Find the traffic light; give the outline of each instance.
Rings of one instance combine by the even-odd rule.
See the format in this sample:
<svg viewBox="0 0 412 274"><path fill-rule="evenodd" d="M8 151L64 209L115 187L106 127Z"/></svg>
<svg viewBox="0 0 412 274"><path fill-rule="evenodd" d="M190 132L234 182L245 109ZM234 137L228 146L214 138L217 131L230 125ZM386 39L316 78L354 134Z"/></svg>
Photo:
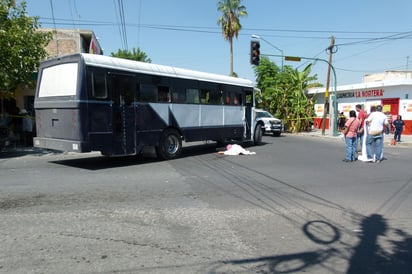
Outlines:
<svg viewBox="0 0 412 274"><path fill-rule="evenodd" d="M251 41L250 50L250 62L253 66L254 65L258 66L260 61L260 45L259 41Z"/></svg>

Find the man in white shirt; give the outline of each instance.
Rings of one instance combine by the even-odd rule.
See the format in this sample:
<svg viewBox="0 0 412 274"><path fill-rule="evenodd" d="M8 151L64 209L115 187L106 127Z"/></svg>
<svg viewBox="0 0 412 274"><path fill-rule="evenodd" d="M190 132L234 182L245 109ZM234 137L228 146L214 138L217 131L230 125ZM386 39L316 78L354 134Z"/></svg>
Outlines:
<svg viewBox="0 0 412 274"><path fill-rule="evenodd" d="M366 143L366 147L367 155L368 159L373 159L374 154L375 156L374 162L378 162L378 163L382 161L383 139L383 134L385 127L389 125L386 115L382 111L382 106L376 106L376 111L370 113L370 114L365 121L368 126L368 131Z"/></svg>

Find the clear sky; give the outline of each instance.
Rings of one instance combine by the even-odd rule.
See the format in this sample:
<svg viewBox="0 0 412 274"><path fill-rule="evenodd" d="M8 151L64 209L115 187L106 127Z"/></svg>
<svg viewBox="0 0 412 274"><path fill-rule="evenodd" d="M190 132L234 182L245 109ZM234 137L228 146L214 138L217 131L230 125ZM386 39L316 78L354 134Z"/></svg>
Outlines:
<svg viewBox="0 0 412 274"><path fill-rule="evenodd" d="M335 36L336 50L332 63L336 70L338 85L361 83L365 74L382 72L388 70L410 70L412 64L412 35L412 0L347 0L343 1L313 0L282 1L278 0L243 0L242 4L246 6L248 16L241 18L242 29L237 40L234 40L234 70L240 77L254 80L255 76L249 61L249 54L251 35L261 36L261 54L281 55L298 56L328 60L329 56L325 50L329 45L331 36ZM228 75L229 71L229 43L224 40L217 22L221 14L217 9L217 0L31 0L27 0L27 13L31 16L39 16L43 27L70 28L93 30L98 38L106 56L120 49L138 47L147 54L153 63ZM318 75L319 82L326 84L327 66L325 62L319 61L314 64L312 72ZM292 62L288 61L283 63L303 70L305 63ZM269 58L281 67L281 58L272 56ZM123 13L125 26L120 25ZM122 8L118 7L122 1Z"/></svg>

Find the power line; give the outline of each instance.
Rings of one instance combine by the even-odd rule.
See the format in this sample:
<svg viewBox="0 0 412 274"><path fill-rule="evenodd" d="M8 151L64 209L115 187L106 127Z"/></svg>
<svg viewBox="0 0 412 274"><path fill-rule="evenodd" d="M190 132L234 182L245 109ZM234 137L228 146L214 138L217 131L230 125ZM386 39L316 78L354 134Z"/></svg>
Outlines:
<svg viewBox="0 0 412 274"><path fill-rule="evenodd" d="M220 28L216 27L201 26L179 25L153 24L126 24L124 16L123 2L118 0L119 8L116 12L118 22L87 20L79 20L77 21L79 25L100 26L118 26L122 44L124 49L128 49L127 40L126 26L138 28L139 34L141 28L152 29L167 31L190 32L212 34L221 34ZM377 37L337 37L337 41L351 41L346 43L337 43L336 46L339 47L358 46L363 45L371 45L375 44L375 47L366 49L346 57L336 59L337 62L357 56L370 51L376 48L381 47L388 43L399 40L412 39L412 31L402 32L384 32L362 31L332 31L340 34L347 34L353 36L361 34L362 36L367 35L374 35ZM250 31L267 31L278 32L279 34L265 34L265 37L270 37L294 39L328 39L331 37L314 36L306 34L327 33L331 32L331 31L321 30L308 30L286 29L250 29L244 28L242 33L240 35L249 36L252 35L245 32ZM69 24L67 19L53 19L54 24L70 25ZM289 32L292 34L297 34L301 33L303 35L290 35L280 34ZM41 18L48 21L51 18Z"/></svg>
<svg viewBox="0 0 412 274"><path fill-rule="evenodd" d="M115 4L116 12L116 17L118 21L117 25L119 29L120 39L124 50L128 50L127 35L126 29L126 25L124 13L124 9L123 0L117 0L117 6L116 4L116 0L114 0Z"/></svg>
<svg viewBox="0 0 412 274"><path fill-rule="evenodd" d="M380 42L385 41L390 41L403 39L412 38L412 31L407 31L409 32L401 32L393 34L388 36L373 38L363 40L355 42L340 44L338 45L341 46L346 46L356 44L367 44Z"/></svg>
<svg viewBox="0 0 412 274"><path fill-rule="evenodd" d="M339 37L339 40L360 40L349 43L341 44L338 45L348 45L360 43L367 43L383 39L390 39L394 40L401 39L412 38L412 31L404 32L387 32L365 31L350 31L328 30L308 30L286 29L269 29L247 28L242 28L243 32L251 31L254 33L259 32L263 32L298 33L324 33L353 34L383 35L385 36L371 37ZM176 25L148 24L125 24L124 15L124 10L119 10L122 19L121 22L116 23L107 21L78 20L78 24L85 25L92 25L96 26L101 25L103 26L120 24L124 29L126 25L133 27L157 29L175 31L185 31L213 33L221 33L220 28L216 27L198 26ZM315 39L322 38L329 40L330 36L314 36L300 35L288 36L276 34L265 34L265 37L281 37L292 38ZM56 21L60 21L63 26L68 19L55 19ZM40 19L48 20L51 18L41 17ZM44 21L40 22L47 24L50 22Z"/></svg>
<svg viewBox="0 0 412 274"><path fill-rule="evenodd" d="M124 9L123 0L118 0L119 4L120 17L121 21L121 25L124 42L125 46L125 50L128 50L128 44L127 37L126 24L124 12Z"/></svg>

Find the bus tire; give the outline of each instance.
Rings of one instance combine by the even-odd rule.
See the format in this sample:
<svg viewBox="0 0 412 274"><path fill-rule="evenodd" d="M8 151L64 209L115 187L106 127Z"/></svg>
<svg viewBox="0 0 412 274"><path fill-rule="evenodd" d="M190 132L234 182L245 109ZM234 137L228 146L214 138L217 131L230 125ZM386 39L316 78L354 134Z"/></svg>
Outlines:
<svg viewBox="0 0 412 274"><path fill-rule="evenodd" d="M182 140L181 136L177 130L173 129L166 129L162 134L160 139L159 144L156 148L157 155L159 159L166 160L177 158L180 156L182 149Z"/></svg>
<svg viewBox="0 0 412 274"><path fill-rule="evenodd" d="M255 145L260 145L262 144L262 140L263 132L262 128L260 124L259 124L257 125L256 126L254 132L253 140Z"/></svg>

